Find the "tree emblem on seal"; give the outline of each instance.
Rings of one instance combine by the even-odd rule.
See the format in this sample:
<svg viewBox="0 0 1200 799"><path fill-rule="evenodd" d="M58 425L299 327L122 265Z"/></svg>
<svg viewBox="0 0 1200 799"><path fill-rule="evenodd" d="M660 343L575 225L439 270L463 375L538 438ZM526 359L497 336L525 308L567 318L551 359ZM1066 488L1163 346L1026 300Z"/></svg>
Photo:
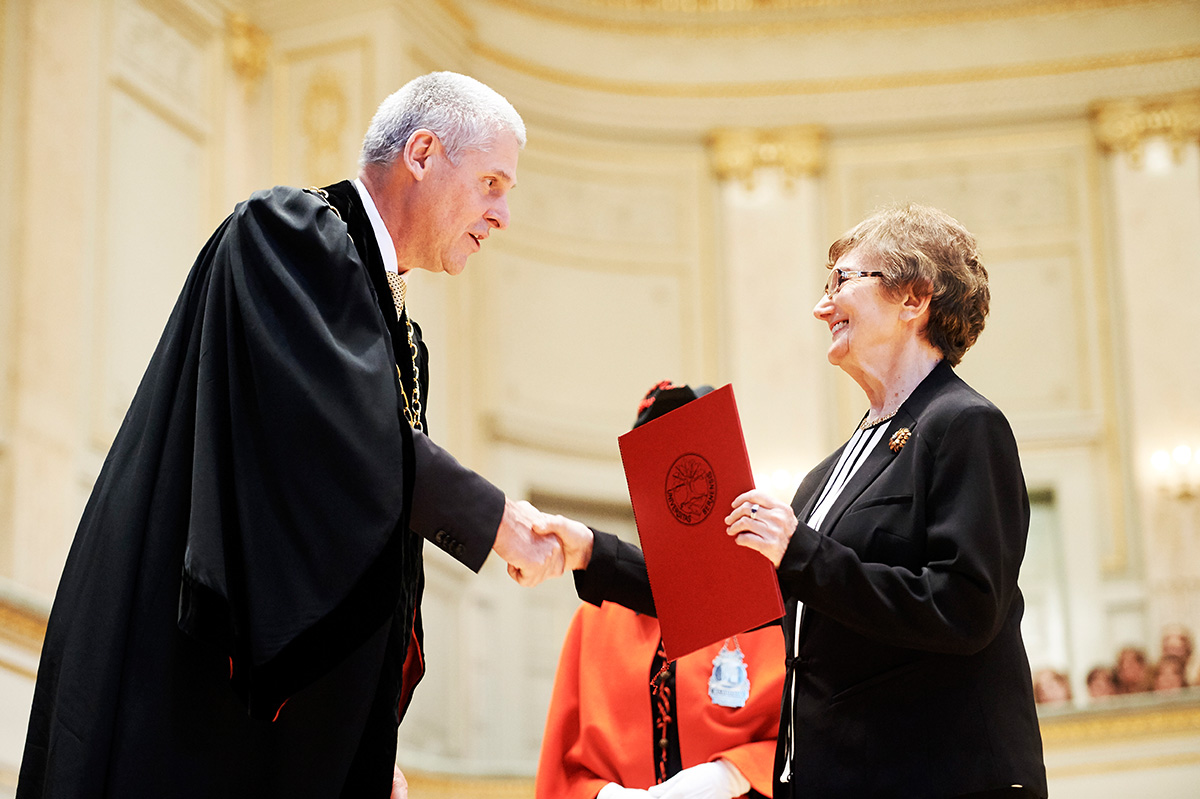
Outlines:
<svg viewBox="0 0 1200 799"><path fill-rule="evenodd" d="M716 475L710 464L700 455L689 453L678 457L668 471L666 483L666 501L669 509L676 519L683 524L692 525L698 524L708 517L715 504L716 490Z"/></svg>

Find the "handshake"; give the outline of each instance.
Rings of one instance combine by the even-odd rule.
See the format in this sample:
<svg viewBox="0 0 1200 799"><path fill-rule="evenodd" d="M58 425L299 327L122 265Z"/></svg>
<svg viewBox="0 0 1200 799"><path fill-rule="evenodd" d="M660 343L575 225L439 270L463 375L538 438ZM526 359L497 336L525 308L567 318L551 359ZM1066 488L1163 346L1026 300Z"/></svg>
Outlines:
<svg viewBox="0 0 1200 799"><path fill-rule="evenodd" d="M586 569L591 557L593 538L592 530L581 523L559 515L544 514L526 501L515 502L506 498L504 511L492 549L508 564L508 574L522 586L534 586L546 579L561 576L566 570Z"/></svg>
<svg viewBox="0 0 1200 799"><path fill-rule="evenodd" d="M586 569L591 559L593 543L593 531L581 523L559 515L543 514L526 501L514 503L506 498L505 509L493 548L507 562L509 575L521 585L534 586L547 578L560 576L566 570ZM799 523L790 505L776 501L768 493L755 489L740 495L733 500L731 512L724 519L728 535L734 537L737 544L759 552L778 568Z"/></svg>

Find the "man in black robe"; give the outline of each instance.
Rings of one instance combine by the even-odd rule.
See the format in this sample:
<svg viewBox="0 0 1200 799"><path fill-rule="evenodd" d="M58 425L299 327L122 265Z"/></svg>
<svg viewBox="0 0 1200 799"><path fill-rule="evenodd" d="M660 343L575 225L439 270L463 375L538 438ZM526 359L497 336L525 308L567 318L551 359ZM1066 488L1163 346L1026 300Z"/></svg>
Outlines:
<svg viewBox="0 0 1200 799"><path fill-rule="evenodd" d="M251 195L214 233L195 263L95 485L64 569L43 647L17 797L345 797L385 799L392 792L397 728L422 669L420 615L423 537L477 572L492 549L507 561L511 576L527 585L562 572L558 542L532 536L533 506L514 502L430 441L422 401L428 390L426 349L403 308L401 274L415 267L457 275L491 231L504 228L525 128L511 104L475 80L450 73L434 73L412 81L382 103L365 138L359 180L310 191L281 187Z"/></svg>

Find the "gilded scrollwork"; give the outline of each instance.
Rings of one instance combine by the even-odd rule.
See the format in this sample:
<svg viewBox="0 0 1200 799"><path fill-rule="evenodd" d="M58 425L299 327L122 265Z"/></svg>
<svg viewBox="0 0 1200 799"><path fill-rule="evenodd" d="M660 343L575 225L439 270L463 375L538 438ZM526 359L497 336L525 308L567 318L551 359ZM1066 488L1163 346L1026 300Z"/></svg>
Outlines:
<svg viewBox="0 0 1200 799"><path fill-rule="evenodd" d="M239 12L229 13L226 22L226 41L231 65L234 72L244 83L248 92L254 87L266 71L270 42L265 33L251 22L245 14Z"/></svg>
<svg viewBox="0 0 1200 799"><path fill-rule="evenodd" d="M749 188L753 186L754 172L760 168L780 168L788 180L819 174L824 167L825 137L823 129L814 124L772 129L729 128L716 130L707 138L713 172L718 180L740 180Z"/></svg>
<svg viewBox="0 0 1200 799"><path fill-rule="evenodd" d="M1099 103L1092 108L1092 127L1097 144L1105 152L1124 152L1135 167L1140 165L1145 142L1152 137L1163 137L1169 142L1176 160L1181 160L1184 146L1200 141L1200 92L1190 92L1161 98L1116 100Z"/></svg>

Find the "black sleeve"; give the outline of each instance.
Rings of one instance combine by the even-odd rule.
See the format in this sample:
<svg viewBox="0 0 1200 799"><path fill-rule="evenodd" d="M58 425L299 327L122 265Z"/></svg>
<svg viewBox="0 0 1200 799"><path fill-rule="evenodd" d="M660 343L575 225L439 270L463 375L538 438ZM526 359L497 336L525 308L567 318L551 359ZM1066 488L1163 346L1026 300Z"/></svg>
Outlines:
<svg viewBox="0 0 1200 799"><path fill-rule="evenodd" d="M480 475L465 467L421 432L414 432L413 437L416 456L416 475L410 521L411 529L433 543L477 573L492 549L505 506L505 494Z"/></svg>
<svg viewBox="0 0 1200 799"><path fill-rule="evenodd" d="M598 607L603 601L612 601L641 614L657 617L643 554L639 548L621 540L614 535L594 530L594 540L592 556L588 568L573 572L578 597Z"/></svg>

